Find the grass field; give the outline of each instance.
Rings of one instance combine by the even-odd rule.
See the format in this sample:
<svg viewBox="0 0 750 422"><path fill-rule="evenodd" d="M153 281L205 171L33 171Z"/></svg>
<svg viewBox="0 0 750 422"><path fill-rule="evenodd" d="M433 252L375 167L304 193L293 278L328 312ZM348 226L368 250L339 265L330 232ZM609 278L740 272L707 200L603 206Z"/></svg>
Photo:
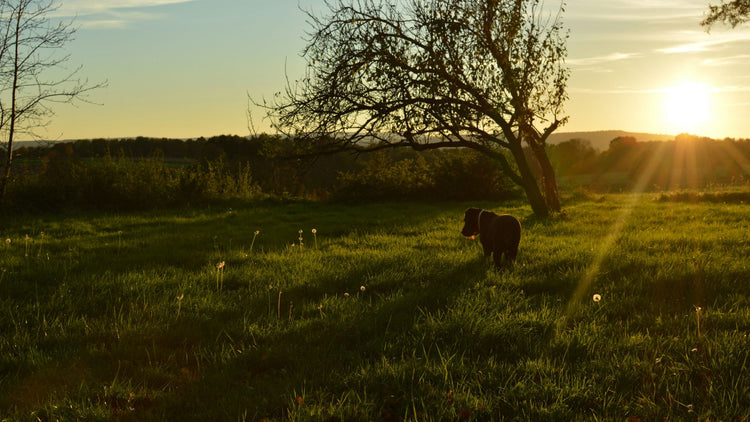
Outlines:
<svg viewBox="0 0 750 422"><path fill-rule="evenodd" d="M750 420L750 205L743 203L660 201L654 196L607 195L567 201L566 216L540 222L524 203L339 205L319 203L260 204L232 209L194 209L122 215L77 215L3 220L0 231L0 419L25 421L70 420L363 420L628 420ZM479 243L460 237L463 210L471 204L518 216L524 228L518 262L513 269L497 272L482 258Z"/></svg>

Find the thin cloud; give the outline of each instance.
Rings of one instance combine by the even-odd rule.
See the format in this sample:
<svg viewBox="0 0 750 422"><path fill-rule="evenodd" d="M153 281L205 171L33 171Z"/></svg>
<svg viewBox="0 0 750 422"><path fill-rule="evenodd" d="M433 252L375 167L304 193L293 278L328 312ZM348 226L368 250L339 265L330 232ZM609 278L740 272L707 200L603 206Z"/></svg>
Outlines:
<svg viewBox="0 0 750 422"><path fill-rule="evenodd" d="M750 41L750 32L737 32L735 33L726 33L716 36L704 34L702 39L709 38L708 40L695 42L689 42L655 50L657 53L670 54L676 54L695 53L711 51L720 47L730 44Z"/></svg>
<svg viewBox="0 0 750 422"><path fill-rule="evenodd" d="M572 18L600 21L635 22L641 23L645 21L652 23L658 21L683 21L688 19L699 18L705 13L706 6L703 0L693 0L689 1L681 0L611 0L607 2L600 2L598 10L593 11L589 4L585 2L573 2L569 6ZM581 11L576 10L579 3L581 7Z"/></svg>
<svg viewBox="0 0 750 422"><path fill-rule="evenodd" d="M112 0L105 2L93 0L67 0L56 12L57 17L75 17L79 25L83 28L123 28L134 22L138 21L158 19L160 15L143 11L149 8L190 2L194 0Z"/></svg>
<svg viewBox="0 0 750 422"><path fill-rule="evenodd" d="M59 13L70 15L79 15L77 16L105 13L121 9L144 8L189 2L193 0L112 0L104 2L95 0L67 0L60 6Z"/></svg>
<svg viewBox="0 0 750 422"><path fill-rule="evenodd" d="M603 94L612 95L622 95L645 94L649 95L666 93L674 90L675 86L669 86L663 87L642 89L622 88L622 87L607 89L572 88L568 90L569 93L595 95ZM729 85L725 86L710 86L706 88L708 93L743 93L750 92L750 86L734 85Z"/></svg>
<svg viewBox="0 0 750 422"><path fill-rule="evenodd" d="M119 28L123 28L127 26L128 22L123 20L113 19L103 19L97 20L93 19L91 20L82 21L80 25L83 28L95 29L100 28L112 29Z"/></svg>
<svg viewBox="0 0 750 422"><path fill-rule="evenodd" d="M641 55L637 53L625 53L615 52L610 54L599 56L584 58L573 59L569 59L565 62L572 66L593 66L600 65L606 63L616 62L639 57Z"/></svg>
<svg viewBox="0 0 750 422"><path fill-rule="evenodd" d="M569 93L578 94L598 95L601 94L613 95L634 94L652 94L664 92L666 91L666 88L649 89L637 89L623 88L601 89L579 88L572 88L568 90Z"/></svg>
<svg viewBox="0 0 750 422"><path fill-rule="evenodd" d="M723 57L705 59L701 64L702 66L711 67L715 67L732 66L742 62L746 62L750 60L750 54L741 54L737 55Z"/></svg>

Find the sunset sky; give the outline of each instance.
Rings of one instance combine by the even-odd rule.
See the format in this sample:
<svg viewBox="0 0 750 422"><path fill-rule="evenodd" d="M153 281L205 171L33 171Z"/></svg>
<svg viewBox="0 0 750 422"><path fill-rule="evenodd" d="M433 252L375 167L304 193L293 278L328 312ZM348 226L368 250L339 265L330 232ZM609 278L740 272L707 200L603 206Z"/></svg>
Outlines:
<svg viewBox="0 0 750 422"><path fill-rule="evenodd" d="M47 130L39 133L49 139L74 139L142 136L184 138L225 134L249 135L246 114L249 94L255 98L270 97L285 87L285 72L291 80L302 75L304 66L300 57L307 25L299 7L323 11L321 0L66 0L57 15L74 19L79 29L69 48L71 66L82 65L81 76L96 82L106 80L109 84L89 98L97 104L55 107L56 115ZM570 99L565 106L571 121L560 131L588 131L612 129L671 134L686 132L715 137L750 137L750 24L733 30L717 25L709 34L699 25L709 0L569 0L563 19L570 30L567 61L573 73L568 86ZM253 109L257 131L270 131L260 110Z"/></svg>

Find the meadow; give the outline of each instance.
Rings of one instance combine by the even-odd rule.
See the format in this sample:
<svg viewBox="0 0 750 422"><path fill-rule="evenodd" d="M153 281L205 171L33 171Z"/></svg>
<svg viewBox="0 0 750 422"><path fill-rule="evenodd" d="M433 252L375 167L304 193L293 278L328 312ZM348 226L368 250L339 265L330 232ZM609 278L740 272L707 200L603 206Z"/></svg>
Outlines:
<svg viewBox="0 0 750 422"><path fill-rule="evenodd" d="M0 227L0 417L2 421L95 420L357 421L506 420L566 421L743 420L750 418L750 245L747 195L703 198L658 195L590 194L567 198L565 215L538 221L524 202L335 204L315 202L265 202L120 214L84 213L4 218ZM518 216L524 228L518 260L512 268L496 272L482 256L478 241L460 237L463 212L470 204Z"/></svg>

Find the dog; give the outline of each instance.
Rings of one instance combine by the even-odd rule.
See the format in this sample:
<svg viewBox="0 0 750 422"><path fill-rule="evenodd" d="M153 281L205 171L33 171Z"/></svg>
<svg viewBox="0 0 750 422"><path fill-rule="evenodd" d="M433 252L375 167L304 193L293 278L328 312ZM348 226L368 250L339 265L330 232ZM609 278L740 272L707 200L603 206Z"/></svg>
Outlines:
<svg viewBox="0 0 750 422"><path fill-rule="evenodd" d="M485 257L489 257L492 253L496 269L501 269L502 255L504 254L507 262L511 264L515 261L518 251L521 235L521 225L517 218L511 215L498 215L490 211L472 207L465 210L464 222L464 226L461 232L464 237L473 238L479 234Z"/></svg>

